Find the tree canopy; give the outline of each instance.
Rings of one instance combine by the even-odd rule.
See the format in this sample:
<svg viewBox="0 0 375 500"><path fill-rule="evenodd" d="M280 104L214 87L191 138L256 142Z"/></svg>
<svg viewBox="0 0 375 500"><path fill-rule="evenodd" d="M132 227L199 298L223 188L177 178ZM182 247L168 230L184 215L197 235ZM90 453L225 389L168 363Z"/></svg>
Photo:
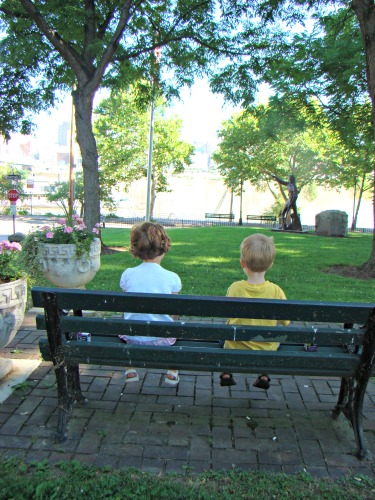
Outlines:
<svg viewBox="0 0 375 500"><path fill-rule="evenodd" d="M278 196L272 187L270 173L286 180L291 173L296 177L299 191L307 187L311 188L313 184L332 185L332 177L342 163L343 146L337 134L330 130L323 118L319 123L311 119L308 111L296 105L295 100L281 99L271 98L269 105L259 105L236 115L224 123L219 135L221 141L213 156L227 186L238 192L240 179L249 181L259 189L264 189L267 185L276 199ZM285 201L286 196L280 184L281 193Z"/></svg>
<svg viewBox="0 0 375 500"><path fill-rule="evenodd" d="M52 102L57 90L71 91L74 103L77 139L81 152L84 176L85 217L88 227L93 227L100 217L98 154L92 127L93 99L98 87L123 88L135 81L142 79L149 81L158 80L158 87L165 97L176 95L180 86L192 83L195 77L215 66L223 55L231 58L243 52L235 27L247 10L247 2L236 0L209 1L191 0L180 2L165 0L114 0L110 2L74 0L39 2L28 0L4 0L0 7L0 26L5 35L0 46L0 62L6 72L16 70L16 76L22 67L26 78L18 80L20 88L17 96L24 92L31 96L33 90L40 88L40 101L35 94L28 103L15 98L16 115L13 120L4 107L10 91L3 87L1 107L6 118L0 122L4 127L1 132L8 136L24 119L28 122L25 112L31 108L35 111L47 102ZM162 50L163 71L159 70L156 58ZM144 98L150 101L155 97L146 92Z"/></svg>
<svg viewBox="0 0 375 500"><path fill-rule="evenodd" d="M133 87L127 92L118 92L103 100L96 110L94 129L98 145L101 186L105 185L109 189L127 189L132 182L147 175L149 147L150 121L150 111L149 107L140 108L137 99L137 88ZM165 117L165 107L161 97L156 103L153 138L151 198L150 213L152 217L156 194L169 190L168 175L182 172L186 166L190 165L194 147L181 139L182 120L175 116Z"/></svg>

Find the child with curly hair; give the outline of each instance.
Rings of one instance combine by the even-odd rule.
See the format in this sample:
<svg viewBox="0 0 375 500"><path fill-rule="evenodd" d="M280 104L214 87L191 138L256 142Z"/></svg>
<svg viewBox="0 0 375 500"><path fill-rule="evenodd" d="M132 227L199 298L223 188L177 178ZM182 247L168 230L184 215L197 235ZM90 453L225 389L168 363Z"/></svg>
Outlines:
<svg viewBox="0 0 375 500"><path fill-rule="evenodd" d="M161 264L165 254L171 249L170 239L161 225L149 222L145 222L132 228L130 236L130 253L144 262L134 268L127 268L123 273L120 280L120 286L123 291L128 292L154 293L167 294L171 293L178 294L182 287L180 278L177 274L163 268ZM121 335L121 339L130 344L172 345L176 342L176 338L167 338ZM173 321L171 316L163 314L152 314L125 312L124 319L133 319L151 321ZM166 374L165 383L171 386L177 386L179 382L179 374L177 370L169 369ZM139 377L135 369L127 367L125 373L126 383L139 381Z"/></svg>

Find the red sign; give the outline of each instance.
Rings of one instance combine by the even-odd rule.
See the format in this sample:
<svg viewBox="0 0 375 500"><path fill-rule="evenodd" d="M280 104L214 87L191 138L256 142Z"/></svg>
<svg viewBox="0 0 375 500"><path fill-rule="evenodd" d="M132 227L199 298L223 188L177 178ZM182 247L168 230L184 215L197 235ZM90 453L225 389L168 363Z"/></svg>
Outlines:
<svg viewBox="0 0 375 500"><path fill-rule="evenodd" d="M15 189L10 189L8 192L8 200L10 200L12 202L16 202L19 198L19 192Z"/></svg>

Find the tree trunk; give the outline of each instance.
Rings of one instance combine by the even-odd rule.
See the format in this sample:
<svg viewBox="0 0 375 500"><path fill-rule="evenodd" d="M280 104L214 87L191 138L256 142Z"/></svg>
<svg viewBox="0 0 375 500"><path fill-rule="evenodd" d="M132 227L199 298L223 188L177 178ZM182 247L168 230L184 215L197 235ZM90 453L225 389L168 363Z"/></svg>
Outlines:
<svg viewBox="0 0 375 500"><path fill-rule="evenodd" d="M363 195L366 176L366 175L367 174L363 173L361 181L361 184L358 195L358 199L357 204L355 209L355 213L352 221L351 230L354 231L356 227L360 207Z"/></svg>
<svg viewBox="0 0 375 500"><path fill-rule="evenodd" d="M353 0L351 4L359 23L359 25L363 41L366 59L366 65L367 85L372 107L372 121L374 129L374 142L375 140L375 7L374 0ZM375 189L375 185L373 185L373 229L372 250L369 260L362 267L370 271L375 270Z"/></svg>
<svg viewBox="0 0 375 500"><path fill-rule="evenodd" d="M85 207L84 214L86 226L91 230L100 220L100 200L99 196L100 192L98 164L98 155L96 143L92 127L93 101L94 94L79 87L72 92L75 109L76 125L77 141L80 148L82 159L84 190Z"/></svg>

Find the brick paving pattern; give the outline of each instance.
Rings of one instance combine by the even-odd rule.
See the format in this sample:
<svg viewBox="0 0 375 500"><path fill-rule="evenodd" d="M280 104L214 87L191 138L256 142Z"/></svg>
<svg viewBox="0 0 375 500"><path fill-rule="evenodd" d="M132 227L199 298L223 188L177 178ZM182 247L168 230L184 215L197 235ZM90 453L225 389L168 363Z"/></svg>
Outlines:
<svg viewBox="0 0 375 500"><path fill-rule="evenodd" d="M240 469L244 470L282 472L289 474L306 471L317 477L337 477L354 474L363 474L373 478L375 474L374 461L358 461L352 453L355 446L354 436L349 424L342 415L336 422L328 416L336 401L340 382L338 378L273 376L270 390L266 392L252 387L256 375L236 375L237 386L220 387L218 373L194 372L181 371L178 389L163 386L164 373L159 370L138 370L140 382L124 386L124 369L101 366L81 366L81 385L89 400L87 405L74 408L69 420L69 439L63 443L55 443L53 439L57 423L55 378L50 363L43 362L28 378L25 389L15 391L0 406L0 456L19 456L28 461L39 461L45 459L52 463L62 460L74 460L99 466L132 467L153 473ZM38 339L44 334L35 330L35 309L27 313L23 326L12 343L1 351L1 356L10 358L39 359ZM365 398L364 411L364 431L368 448L375 458L375 384L370 381Z"/></svg>

